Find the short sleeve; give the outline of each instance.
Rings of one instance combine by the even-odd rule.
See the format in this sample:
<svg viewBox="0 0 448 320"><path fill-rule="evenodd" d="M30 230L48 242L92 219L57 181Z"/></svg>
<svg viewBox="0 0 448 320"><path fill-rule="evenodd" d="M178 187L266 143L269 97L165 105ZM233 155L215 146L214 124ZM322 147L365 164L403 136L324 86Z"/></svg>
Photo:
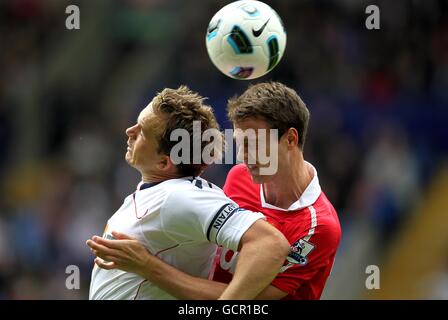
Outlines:
<svg viewBox="0 0 448 320"><path fill-rule="evenodd" d="M164 231L177 241L181 242L194 240L195 241L211 242L233 250L237 249L242 236L251 226L256 221L264 217L261 213L257 213L239 208L237 204L226 196L221 189L211 188L203 184L201 188L193 186L184 190L177 190L170 193L167 198L161 210Z"/></svg>

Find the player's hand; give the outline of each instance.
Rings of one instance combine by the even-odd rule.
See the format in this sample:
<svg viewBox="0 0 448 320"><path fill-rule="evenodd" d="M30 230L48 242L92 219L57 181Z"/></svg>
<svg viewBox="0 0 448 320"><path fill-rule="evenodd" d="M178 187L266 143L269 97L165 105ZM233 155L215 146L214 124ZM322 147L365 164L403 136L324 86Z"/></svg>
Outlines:
<svg viewBox="0 0 448 320"><path fill-rule="evenodd" d="M150 262L150 258L154 258L147 249L137 240L127 235L113 231L112 234L117 240L108 240L95 235L85 243L90 247L92 252L96 255L95 263L101 268L108 270L113 269L120 269L124 271L135 273L141 275L145 267Z"/></svg>

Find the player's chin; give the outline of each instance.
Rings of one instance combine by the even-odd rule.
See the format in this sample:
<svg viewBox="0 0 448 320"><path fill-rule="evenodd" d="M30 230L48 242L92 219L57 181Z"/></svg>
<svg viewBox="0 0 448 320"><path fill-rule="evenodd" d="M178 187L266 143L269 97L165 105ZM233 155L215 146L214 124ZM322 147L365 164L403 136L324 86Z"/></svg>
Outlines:
<svg viewBox="0 0 448 320"><path fill-rule="evenodd" d="M132 166L133 165L133 161L131 152L129 151L127 151L125 155L125 159L128 164Z"/></svg>

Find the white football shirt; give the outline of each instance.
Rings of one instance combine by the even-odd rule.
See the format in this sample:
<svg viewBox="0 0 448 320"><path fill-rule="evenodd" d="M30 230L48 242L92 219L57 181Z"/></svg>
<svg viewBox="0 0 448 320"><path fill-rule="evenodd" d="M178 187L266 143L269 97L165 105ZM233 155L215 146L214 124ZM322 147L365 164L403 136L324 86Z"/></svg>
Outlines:
<svg viewBox="0 0 448 320"><path fill-rule="evenodd" d="M170 179L157 184L141 184L134 193L125 198L124 202L118 210L108 221L103 237L113 239L110 231L118 231L132 236L144 244L151 253L171 265L191 275L200 277L207 278L212 264L217 245L236 251L242 236L247 229L257 220L265 217L260 213L249 212L238 207L236 203L225 196L224 192L218 187L201 178L188 178ZM92 272L89 299L176 299L174 297L138 275L120 270L104 270L95 265Z"/></svg>

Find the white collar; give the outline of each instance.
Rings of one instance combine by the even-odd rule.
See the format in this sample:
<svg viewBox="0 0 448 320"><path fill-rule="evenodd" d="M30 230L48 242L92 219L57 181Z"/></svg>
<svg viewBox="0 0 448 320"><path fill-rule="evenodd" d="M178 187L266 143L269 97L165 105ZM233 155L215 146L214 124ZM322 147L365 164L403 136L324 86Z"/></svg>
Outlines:
<svg viewBox="0 0 448 320"><path fill-rule="evenodd" d="M142 190L146 189L146 188L155 186L159 184L160 183L172 180L178 180L182 179L193 180L196 178L202 178L198 176L195 177L191 176L184 176L186 177L172 178L168 179L157 182L144 182L143 180L139 182L136 188L136 191ZM143 189L142 188L143 186Z"/></svg>
<svg viewBox="0 0 448 320"><path fill-rule="evenodd" d="M273 209L277 210L286 211L293 211L302 209L306 207L310 206L316 202L321 193L321 188L319 184L319 181L316 169L309 163L305 161L305 163L309 165L313 170L314 175L311 181L302 194L299 199L292 204L288 209L284 209L270 204L265 201L263 189L263 185L260 183L260 194L261 204L263 208Z"/></svg>

